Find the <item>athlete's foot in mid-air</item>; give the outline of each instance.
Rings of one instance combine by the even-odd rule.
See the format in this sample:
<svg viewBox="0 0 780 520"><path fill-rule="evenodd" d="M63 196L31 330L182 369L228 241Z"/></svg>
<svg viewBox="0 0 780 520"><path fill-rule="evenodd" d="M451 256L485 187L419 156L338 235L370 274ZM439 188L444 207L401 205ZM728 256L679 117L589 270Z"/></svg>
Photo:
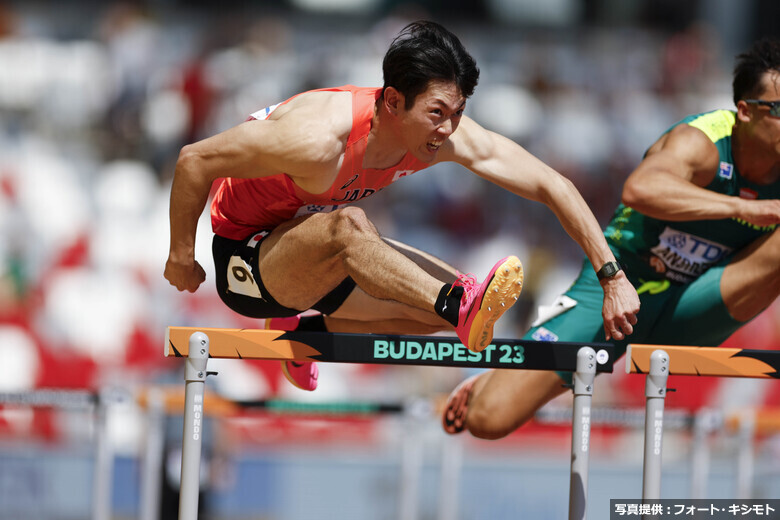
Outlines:
<svg viewBox="0 0 780 520"><path fill-rule="evenodd" d="M315 362L286 360L281 362L283 373L289 382L300 389L307 391L312 391L317 388L318 380L318 368ZM272 330L295 331L300 322L300 315L295 316L278 318L269 318L265 320L265 329Z"/></svg>
<svg viewBox="0 0 780 520"><path fill-rule="evenodd" d="M520 260L514 256L510 256L495 264L482 284L479 284L474 276L460 274L453 287L461 286L463 290L459 308L458 324L455 328L456 333L463 343L472 351L479 352L488 346L492 340L494 324L517 300L523 286L523 270Z"/></svg>
<svg viewBox="0 0 780 520"><path fill-rule="evenodd" d="M473 386L479 375L474 375L461 382L453 391L448 398L443 411L442 420L443 427L446 433L455 434L462 432L466 427L466 416Z"/></svg>

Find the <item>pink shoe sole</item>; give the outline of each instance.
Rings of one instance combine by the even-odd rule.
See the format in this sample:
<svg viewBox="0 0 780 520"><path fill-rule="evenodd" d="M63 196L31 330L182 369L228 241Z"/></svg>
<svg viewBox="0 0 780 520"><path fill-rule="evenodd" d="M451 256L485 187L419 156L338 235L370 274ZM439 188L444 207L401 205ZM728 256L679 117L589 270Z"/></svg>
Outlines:
<svg viewBox="0 0 780 520"><path fill-rule="evenodd" d="M496 264L480 287L486 287L480 299L475 300L472 307L477 306L476 310L471 310L474 314L465 324L462 328L467 328L468 332L467 348L476 352L480 352L488 346L493 338L493 328L495 323L517 300L522 290L523 280L523 271L521 262L517 257L511 256ZM460 330L459 336L466 331Z"/></svg>
<svg viewBox="0 0 780 520"><path fill-rule="evenodd" d="M282 371L289 382L298 388L305 391L313 391L317 388L318 380L318 368L315 362L311 362L282 361Z"/></svg>
<svg viewBox="0 0 780 520"><path fill-rule="evenodd" d="M318 368L315 362L300 361L281 361L282 371L288 381L296 387L305 391L312 391L317 388L318 380ZM292 331L296 329L300 321L300 316L291 316L293 317L273 318L265 319L265 329L270 330L275 330Z"/></svg>

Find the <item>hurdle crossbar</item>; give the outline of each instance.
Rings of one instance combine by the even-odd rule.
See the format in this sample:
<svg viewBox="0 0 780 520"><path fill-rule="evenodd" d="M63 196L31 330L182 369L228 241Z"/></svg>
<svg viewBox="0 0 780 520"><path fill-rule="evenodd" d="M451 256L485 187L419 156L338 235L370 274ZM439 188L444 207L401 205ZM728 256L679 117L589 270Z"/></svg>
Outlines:
<svg viewBox="0 0 780 520"><path fill-rule="evenodd" d="M544 342L510 339L496 339L481 352L471 352L456 338L432 336L411 336L263 330L180 327L168 327L165 350L165 356L187 357L191 335L198 332L208 335L210 358L233 358L314 361L338 363L386 364L475 368L509 368L574 372L577 368L577 352L584 345L598 350L597 372L613 372L614 348L611 344L588 343Z"/></svg>
<svg viewBox="0 0 780 520"><path fill-rule="evenodd" d="M204 393L208 358L221 358L312 361L322 362L485 368L525 369L573 372L574 405L572 435L572 455L569 514L570 520L584 520L586 507L588 451L590 428L590 408L596 372L613 372L614 346L604 343L543 342L520 340L496 339L481 352L471 352L456 338L432 336L410 336L265 330L180 327L167 327L164 354L170 357L185 358L185 398L179 520L193 520L197 518L199 474L204 413Z"/></svg>
<svg viewBox="0 0 780 520"><path fill-rule="evenodd" d="M326 417L363 416L374 416L386 414L403 414L411 407L422 408L432 408L431 404L424 400L408 402L344 401L311 402L282 399L253 399L239 400L226 398L207 390L204 394L204 406L208 406L210 414L220 416L234 416L249 411L267 414L296 416L296 415ZM166 414L181 414L185 405L185 395L180 389L152 388L151 390L142 392L137 396L137 402L142 407L148 407L152 401L151 395L156 394L161 406Z"/></svg>
<svg viewBox="0 0 780 520"><path fill-rule="evenodd" d="M648 374L650 369L650 357L653 351L660 349L666 351L670 357L669 375L682 375L756 378L780 378L780 351L739 349L735 348L631 344L627 346L626 361L626 373Z"/></svg>

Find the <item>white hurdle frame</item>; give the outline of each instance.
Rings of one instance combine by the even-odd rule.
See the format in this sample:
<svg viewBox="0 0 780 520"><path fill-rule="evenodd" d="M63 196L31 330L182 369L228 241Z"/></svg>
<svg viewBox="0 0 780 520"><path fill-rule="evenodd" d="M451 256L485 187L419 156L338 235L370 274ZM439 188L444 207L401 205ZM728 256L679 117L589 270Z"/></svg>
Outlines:
<svg viewBox="0 0 780 520"><path fill-rule="evenodd" d="M662 459L663 421L664 406L667 390L666 386L669 372L669 355L662 350L656 350L651 355L649 372L646 379L645 395L646 399L643 472L643 500L655 500L660 499L660 490Z"/></svg>
<svg viewBox="0 0 780 520"><path fill-rule="evenodd" d="M233 334L237 345L227 357L266 359L306 359L314 361L442 366L503 367L496 361L467 361L439 360L421 362L399 358L372 360L370 354L356 355L350 348L363 339L388 343L385 339L410 342L440 343L457 348L462 346L456 338L324 333L294 333L278 331L240 331L227 329L169 328L166 337L166 356L172 352L181 357L183 334L189 334L185 371L185 400L179 520L197 520L203 417L203 401L208 360L211 348L208 330L218 334L223 330ZM574 402L572 436L572 458L569 503L569 520L586 520L588 458L590 430L590 412L596 371L611 372L614 357L612 344L577 344L515 340L493 340L506 345L511 356L521 351L523 361L516 361L516 365L502 368L572 371L573 375ZM244 337L245 332L256 335L255 343L262 346L258 355L247 355L248 335ZM295 349L312 350L324 358L296 355ZM269 345L267 334L276 334L274 341L287 339L291 343ZM304 342L311 340L326 351L324 355ZM344 349L339 349L336 344L344 341ZM571 354L574 354L575 366L571 367ZM525 362L534 358L535 367ZM220 345L221 351L229 351L225 345ZM269 348L277 350L275 354L268 354ZM179 340L173 340L174 332Z"/></svg>
<svg viewBox="0 0 780 520"><path fill-rule="evenodd" d="M108 392L95 392L67 389L49 388L18 392L8 392L0 393L0 404L35 407L49 407L61 409L81 409L90 411L94 416L94 453L92 495L91 501L92 513L91 520L111 520L111 497L113 478L113 462L114 456L108 438L107 425L108 407L116 398L108 396Z"/></svg>
<svg viewBox="0 0 780 520"><path fill-rule="evenodd" d="M722 347L668 346L629 344L626 355L626 373L646 374L645 453L643 468L643 500L660 500L661 476L661 457L663 433L663 412L668 375L761 378L780 379L780 351L754 350ZM752 472L752 453L742 454L738 463L740 478ZM743 438L752 437L752 426L748 423L742 432ZM741 480L739 494L749 494L748 486ZM695 493L702 492L701 483L696 481Z"/></svg>

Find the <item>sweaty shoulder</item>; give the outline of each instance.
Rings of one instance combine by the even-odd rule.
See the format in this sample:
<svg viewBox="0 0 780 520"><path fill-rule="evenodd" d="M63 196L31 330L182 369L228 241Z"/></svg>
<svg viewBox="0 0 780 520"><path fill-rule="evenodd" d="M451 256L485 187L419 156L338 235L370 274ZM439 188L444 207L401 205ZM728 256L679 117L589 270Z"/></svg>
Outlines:
<svg viewBox="0 0 780 520"><path fill-rule="evenodd" d="M349 133L352 125L352 93L347 91L313 91L303 93L294 97L271 113L268 119L273 120L291 119L308 121L312 124L320 124L340 133Z"/></svg>
<svg viewBox="0 0 780 520"><path fill-rule="evenodd" d="M691 179L695 184L702 185L708 184L717 170L720 161L718 149L709 135L702 129L687 123L681 123L672 128L654 143L648 150L646 157L651 157L656 154L669 160L677 162L688 171Z"/></svg>
<svg viewBox="0 0 780 520"><path fill-rule="evenodd" d="M311 150L318 150L322 155L318 160L328 160L329 156L337 155L342 152L351 130L353 121L352 108L352 96L350 92L314 91L303 93L291 99L286 103L280 106L270 114L268 120L279 126L285 134L297 140L299 145L307 147Z"/></svg>

